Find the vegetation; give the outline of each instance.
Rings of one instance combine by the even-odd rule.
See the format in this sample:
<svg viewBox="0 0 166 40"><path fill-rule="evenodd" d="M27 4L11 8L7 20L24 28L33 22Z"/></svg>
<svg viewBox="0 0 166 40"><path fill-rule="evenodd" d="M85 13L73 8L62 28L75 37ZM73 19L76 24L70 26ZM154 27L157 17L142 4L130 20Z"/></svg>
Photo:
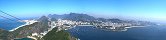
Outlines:
<svg viewBox="0 0 166 40"><path fill-rule="evenodd" d="M51 22L47 20L49 19L45 16L44 16L42 17L37 21L40 21L30 25L28 25L21 27L16 30L11 32L5 30L1 30L0 28L0 40L13 40L15 38L26 38L26 37L31 35L33 33L40 33L48 30L49 26L48 24ZM70 40L74 39L75 40L75 38L70 36L69 33L63 30L58 32L56 32L57 30L57 28L55 28L49 32L47 33L49 34L47 34L42 38L41 39L39 38L36 39L43 40Z"/></svg>
<svg viewBox="0 0 166 40"><path fill-rule="evenodd" d="M5 30L0 29L0 40L4 40L4 39L8 40L8 37L7 39L8 35L9 32Z"/></svg>
<svg viewBox="0 0 166 40"><path fill-rule="evenodd" d="M31 28L37 25L39 23L38 22L34 23L34 24L21 27L14 31L10 33L10 36L16 38L26 37L27 36L32 34L33 30Z"/></svg>
<svg viewBox="0 0 166 40"><path fill-rule="evenodd" d="M43 40L70 40L70 38L71 38L69 33L64 31L64 30L57 32L56 33L57 29L58 28L54 28L54 29L46 34L42 39Z"/></svg>
<svg viewBox="0 0 166 40"><path fill-rule="evenodd" d="M0 40L2 39L3 40L11 40L15 38L24 38L31 35L31 34L35 32L40 33L47 30L48 26L46 23L40 22L36 22L36 23L29 25L24 26L19 28L16 30L11 32L4 30L0 30Z"/></svg>

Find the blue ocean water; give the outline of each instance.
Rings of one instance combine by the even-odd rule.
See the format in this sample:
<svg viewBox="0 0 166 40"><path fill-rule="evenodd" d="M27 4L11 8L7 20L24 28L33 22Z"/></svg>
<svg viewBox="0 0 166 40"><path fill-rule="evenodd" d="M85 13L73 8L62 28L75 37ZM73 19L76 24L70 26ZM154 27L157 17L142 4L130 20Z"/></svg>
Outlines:
<svg viewBox="0 0 166 40"><path fill-rule="evenodd" d="M26 23L25 22L13 21L4 19L0 19L0 29L9 30L10 30L17 27L22 25Z"/></svg>
<svg viewBox="0 0 166 40"><path fill-rule="evenodd" d="M106 31L95 28L94 28L91 26L80 26L73 28L68 30L68 31L71 35L76 37L80 39L81 40L166 40L166 26L150 26L137 28L133 28L129 29L126 31L122 32L110 31Z"/></svg>

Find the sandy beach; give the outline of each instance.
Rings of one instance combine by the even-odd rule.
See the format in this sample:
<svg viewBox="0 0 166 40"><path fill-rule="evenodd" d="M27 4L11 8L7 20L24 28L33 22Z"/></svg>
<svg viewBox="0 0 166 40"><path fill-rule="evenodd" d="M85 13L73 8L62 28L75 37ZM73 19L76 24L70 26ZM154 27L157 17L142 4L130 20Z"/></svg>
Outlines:
<svg viewBox="0 0 166 40"><path fill-rule="evenodd" d="M31 36L27 36L27 38L32 38L30 39L38 40L36 38Z"/></svg>
<svg viewBox="0 0 166 40"><path fill-rule="evenodd" d="M8 31L11 32L18 29L19 28L24 26L33 24L34 23L38 21L35 20L21 20L21 22L25 22L26 23L22 25L15 28L11 30Z"/></svg>

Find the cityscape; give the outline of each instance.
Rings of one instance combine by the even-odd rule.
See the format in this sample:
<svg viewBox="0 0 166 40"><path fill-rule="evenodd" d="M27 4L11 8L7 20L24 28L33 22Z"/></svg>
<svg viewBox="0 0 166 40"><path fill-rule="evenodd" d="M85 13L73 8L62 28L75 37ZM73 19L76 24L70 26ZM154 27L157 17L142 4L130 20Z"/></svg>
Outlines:
<svg viewBox="0 0 166 40"><path fill-rule="evenodd" d="M0 40L166 40L166 34L165 36L166 30L166 19L165 14L166 12L164 11L166 8L165 4L166 1L162 0L0 0Z"/></svg>

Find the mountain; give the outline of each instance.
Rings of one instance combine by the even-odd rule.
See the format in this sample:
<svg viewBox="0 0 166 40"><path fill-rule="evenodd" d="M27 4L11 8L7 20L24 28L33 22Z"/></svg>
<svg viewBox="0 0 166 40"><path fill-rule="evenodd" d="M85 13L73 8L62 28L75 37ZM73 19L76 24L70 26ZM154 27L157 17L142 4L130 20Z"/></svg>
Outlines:
<svg viewBox="0 0 166 40"><path fill-rule="evenodd" d="M44 36L43 36L41 40L56 40L54 39L59 40L76 40L76 38L72 38L72 37L69 33L64 30L57 32L58 28L56 27L54 28L50 31Z"/></svg>
<svg viewBox="0 0 166 40"><path fill-rule="evenodd" d="M115 19L109 19L101 18L97 18L98 21L107 22L117 23L121 23L125 21L118 19L113 18Z"/></svg>
<svg viewBox="0 0 166 40"><path fill-rule="evenodd" d="M53 19L64 19L68 20L81 21L90 21L95 20L95 17L87 15L88 14L83 14L75 13L72 13L68 14L60 15L52 14L54 15L49 15L47 16Z"/></svg>
<svg viewBox="0 0 166 40"><path fill-rule="evenodd" d="M39 22L43 22L46 23L50 21L48 20L49 18L45 16L43 16L39 18L38 20Z"/></svg>
<svg viewBox="0 0 166 40"><path fill-rule="evenodd" d="M64 19L72 20L77 21L91 21L96 19L92 16L90 16L86 14L79 14L75 13L71 13L67 15L66 16Z"/></svg>
<svg viewBox="0 0 166 40"><path fill-rule="evenodd" d="M49 14L48 17L51 18L52 21L56 21L58 19L62 19L66 16L65 15L61 15L53 14L54 15Z"/></svg>
<svg viewBox="0 0 166 40"><path fill-rule="evenodd" d="M113 23L121 23L126 22L124 20L116 19L107 19L107 20L112 22Z"/></svg>
<svg viewBox="0 0 166 40"><path fill-rule="evenodd" d="M93 22L100 22L98 23L102 22L106 22L119 23L130 23L136 25L134 24L147 25L151 24L149 25L153 24L154 24L154 23L143 21L127 20L124 20L116 18L109 19L103 18L96 18L92 16L85 14L75 13L71 13L69 14L59 15L55 14L51 15L51 14L47 16L50 17L52 20L63 19L67 20L80 21ZM96 21L96 20L97 20L98 21Z"/></svg>

